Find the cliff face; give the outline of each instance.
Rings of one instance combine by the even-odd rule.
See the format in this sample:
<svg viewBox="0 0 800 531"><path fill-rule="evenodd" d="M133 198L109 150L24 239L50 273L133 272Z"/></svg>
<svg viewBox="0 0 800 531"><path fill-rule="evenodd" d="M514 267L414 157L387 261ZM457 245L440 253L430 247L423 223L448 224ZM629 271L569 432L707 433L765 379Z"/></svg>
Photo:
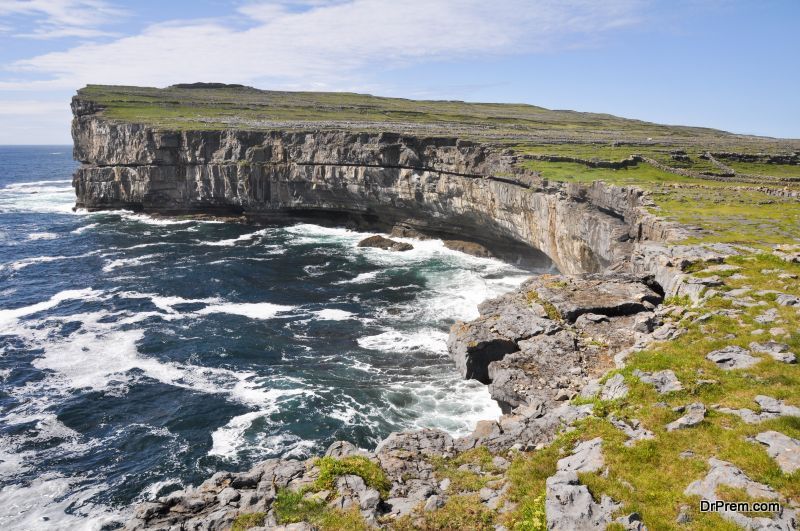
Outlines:
<svg viewBox="0 0 800 531"><path fill-rule="evenodd" d="M275 221L303 215L387 227L399 225L441 237L475 241L491 247L522 248L538 251L549 257L562 273L598 272L629 257L636 239L664 237L658 224L649 223L642 211L640 191L601 185L556 185L513 171L514 156L506 151L449 138L426 138L385 133L269 131L162 131L136 124L112 122L103 118L95 104L76 97L73 101L74 157L83 163L74 178L78 206L92 210L122 208L165 214L197 213L242 214L256 221Z"/></svg>

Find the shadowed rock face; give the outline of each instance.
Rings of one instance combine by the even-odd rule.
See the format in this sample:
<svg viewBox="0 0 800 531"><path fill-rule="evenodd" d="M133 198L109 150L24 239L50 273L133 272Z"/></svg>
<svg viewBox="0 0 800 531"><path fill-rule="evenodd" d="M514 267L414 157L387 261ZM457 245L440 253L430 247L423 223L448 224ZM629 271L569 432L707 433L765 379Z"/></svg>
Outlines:
<svg viewBox="0 0 800 531"><path fill-rule="evenodd" d="M634 240L657 236L662 229L642 218L639 191L596 184L588 186L547 184L534 176L521 174L512 167L513 154L453 138L423 138L392 133L268 131L159 131L139 124L117 123L104 119L95 104L76 97L73 101L74 156L84 164L73 177L78 206L92 210L122 208L165 214L199 213L244 215L256 221L270 222L312 217L316 221L387 229L397 224L443 238L478 243L497 255L546 263L548 257L562 273L598 272L630 256Z"/></svg>

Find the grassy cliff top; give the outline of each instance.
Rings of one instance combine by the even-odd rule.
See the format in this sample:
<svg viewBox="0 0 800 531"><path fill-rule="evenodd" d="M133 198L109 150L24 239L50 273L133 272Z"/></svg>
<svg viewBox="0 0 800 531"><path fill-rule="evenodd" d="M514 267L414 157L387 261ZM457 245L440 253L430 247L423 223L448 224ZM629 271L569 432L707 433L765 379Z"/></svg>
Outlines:
<svg viewBox="0 0 800 531"><path fill-rule="evenodd" d="M712 129L661 125L602 114L551 110L523 104L468 103L457 101L420 101L347 93L263 91L238 85L198 84L159 88L89 85L78 92L80 98L100 104L104 116L110 120L148 124L158 128L191 130L344 129L363 131L389 131L436 136L453 136L505 145L521 156L518 165L552 181L585 182L600 180L619 185L634 185L651 192L654 214L698 228L696 240L770 246L779 243L797 243L800 232L800 202L796 196L775 195L774 191L800 192L800 141L738 135ZM616 162L636 154L648 159L622 168L597 167L596 161Z"/></svg>
<svg viewBox="0 0 800 531"><path fill-rule="evenodd" d="M209 84L190 84L162 88L90 85L78 91L79 98L96 102L105 108L104 115L113 120L142 123L165 128L211 130L238 128L256 130L280 128L317 129L385 130L431 135L442 135L511 144L547 142L616 143L625 142L645 144L660 143L675 146L694 146L702 143L705 149L756 152L791 152L800 149L800 141L738 135L707 128L662 125L603 114L547 109L531 105L419 100L380 97L353 93L265 91L239 85Z"/></svg>

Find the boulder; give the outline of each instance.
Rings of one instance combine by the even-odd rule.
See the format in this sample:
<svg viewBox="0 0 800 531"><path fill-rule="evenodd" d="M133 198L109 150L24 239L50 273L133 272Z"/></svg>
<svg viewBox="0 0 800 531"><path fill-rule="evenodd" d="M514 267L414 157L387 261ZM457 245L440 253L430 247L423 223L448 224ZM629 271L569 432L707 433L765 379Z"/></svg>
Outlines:
<svg viewBox="0 0 800 531"><path fill-rule="evenodd" d="M800 305L800 297L788 294L779 294L774 301L781 306L796 306Z"/></svg>
<svg viewBox="0 0 800 531"><path fill-rule="evenodd" d="M777 361L785 363L796 363L796 358L794 354L789 351L789 346L785 344L772 341L768 341L764 343L752 342L749 346L752 351L768 355Z"/></svg>
<svg viewBox="0 0 800 531"><path fill-rule="evenodd" d="M705 406L701 403L693 403L686 406L684 415L666 426L667 432L693 427L699 424L704 420L706 412Z"/></svg>
<svg viewBox="0 0 800 531"><path fill-rule="evenodd" d="M757 395L754 400L762 408L759 413L747 408L737 409L722 407L716 408L719 412L736 415L740 417L748 424L756 424L768 420L782 416L791 416L800 417L800 408L786 404L782 401L763 395Z"/></svg>
<svg viewBox="0 0 800 531"><path fill-rule="evenodd" d="M578 473L597 472L601 470L604 465L602 453L602 438L598 437L591 440L580 442L574 447L573 452L570 456L560 459L557 464L557 468L559 472L573 472Z"/></svg>
<svg viewBox="0 0 800 531"><path fill-rule="evenodd" d="M767 447L767 452L777 463L783 472L787 474L791 474L800 469L800 441L785 435L776 431L768 431L760 433L755 436L756 441Z"/></svg>
<svg viewBox="0 0 800 531"><path fill-rule="evenodd" d="M593 531L606 528L613 521L612 514L621 506L604 494L601 498L600 503L595 502L587 487L580 484L577 474L573 472L560 472L546 480L546 490L545 507L548 530L558 530Z"/></svg>
<svg viewBox="0 0 800 531"><path fill-rule="evenodd" d="M663 394L682 390L683 386L672 370L664 370L653 373L646 372L636 369L638 370L634 370L633 375L639 378L642 382L650 384L654 386L659 394Z"/></svg>
<svg viewBox="0 0 800 531"><path fill-rule="evenodd" d="M527 282L520 288L536 294L537 298L551 304L562 318L569 322L574 322L582 314L591 313L609 316L628 315L650 310L661 301L661 296L638 279L621 275L586 275L579 277L551 277L544 275Z"/></svg>
<svg viewBox="0 0 800 531"><path fill-rule="evenodd" d="M603 400L612 400L625 398L630 390L624 381L624 377L620 374L616 374L605 383L600 393L600 398Z"/></svg>
<svg viewBox="0 0 800 531"><path fill-rule="evenodd" d="M748 368L758 363L760 359L751 355L748 350L738 346L731 345L714 351L708 354L706 358L714 363L720 368L724 370L732 370Z"/></svg>
<svg viewBox="0 0 800 531"><path fill-rule="evenodd" d="M450 249L474 256L481 257L492 257L494 256L489 249L477 243L463 240L443 240L444 246Z"/></svg>
<svg viewBox="0 0 800 531"><path fill-rule="evenodd" d="M394 251L405 251L413 249L413 245L403 242L395 241L380 235L374 235L361 240L358 244L359 247L368 247Z"/></svg>
<svg viewBox="0 0 800 531"><path fill-rule="evenodd" d="M689 496L694 495L711 502L718 501L717 490L720 485L745 491L748 496L755 499L778 500L780 495L767 485L753 481L742 471L730 463L711 457L708 461L710 468L705 478L693 482L685 489L684 493ZM721 511L719 515L745 529L756 529L789 531L797 528L797 516L795 510L784 507L774 518L758 517L750 517L734 511Z"/></svg>
<svg viewBox="0 0 800 531"><path fill-rule="evenodd" d="M453 438L445 432L433 429L425 429L414 431L396 432L391 434L378 445L375 452L378 461L381 466L391 478L399 479L404 478L408 479L415 478L432 481L434 467L428 460L433 457L450 457L454 455L455 449Z"/></svg>
<svg viewBox="0 0 800 531"><path fill-rule="evenodd" d="M622 431L629 437L629 440L625 442L625 446L633 446L638 441L652 439L654 438L654 433L641 426L640 421L633 419L629 423L612 416L609 419L614 426Z"/></svg>

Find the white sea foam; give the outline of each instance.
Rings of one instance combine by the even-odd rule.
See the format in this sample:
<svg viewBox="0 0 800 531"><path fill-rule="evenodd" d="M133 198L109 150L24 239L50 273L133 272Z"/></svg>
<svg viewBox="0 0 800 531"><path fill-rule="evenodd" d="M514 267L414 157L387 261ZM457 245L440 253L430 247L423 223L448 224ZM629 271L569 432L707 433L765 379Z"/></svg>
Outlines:
<svg viewBox="0 0 800 531"><path fill-rule="evenodd" d="M50 232L36 232L28 234L28 239L33 241L40 240L50 240L58 238L58 234Z"/></svg>
<svg viewBox="0 0 800 531"><path fill-rule="evenodd" d="M179 478L172 478L154 482L148 486L136 497L140 502L151 501L157 498L162 490L168 487L172 487L185 488L185 483Z"/></svg>
<svg viewBox="0 0 800 531"><path fill-rule="evenodd" d="M372 281L376 279L380 273L381 272L377 271L358 274L355 278L335 282L335 284L359 284L368 282Z"/></svg>
<svg viewBox="0 0 800 531"><path fill-rule="evenodd" d="M372 350L402 352L409 352L422 350L427 352L440 353L446 350L447 334L441 330L429 328L406 332L395 330L389 330L380 334L362 337L357 340L358 345L363 348Z"/></svg>
<svg viewBox="0 0 800 531"><path fill-rule="evenodd" d="M6 268L17 271L36 264L53 262L58 261L71 260L89 257L99 254L100 251L93 251L82 254L69 256L43 256L27 258L16 261L9 264L0 264L0 269L6 269Z"/></svg>
<svg viewBox="0 0 800 531"><path fill-rule="evenodd" d="M0 189L0 191L13 190L39 191L44 187L55 187L55 185L63 185L56 188L63 189L65 184L71 184L71 180L67 179L62 180L47 180L11 183Z"/></svg>
<svg viewBox="0 0 800 531"><path fill-rule="evenodd" d="M266 417L279 409L280 401L299 395L315 395L314 391L298 387L290 389L259 389L262 398L261 402L262 406L259 410L250 412L234 417L224 426L212 432L212 446L208 455L216 455L232 459L236 458L239 451L246 447L257 448L269 454L283 453L296 447L300 439L287 434L267 437L260 433L252 434L248 436L247 432L256 420ZM287 441L293 443L287 445Z"/></svg>
<svg viewBox="0 0 800 531"><path fill-rule="evenodd" d="M310 224L297 224L286 228L283 230L294 237L288 243L293 244L326 243L339 243L352 244L353 246L365 236L361 233L342 228L326 227Z"/></svg>
<svg viewBox="0 0 800 531"><path fill-rule="evenodd" d="M353 319L357 318L354 313L339 309L325 309L312 312L318 319L323 320L332 320L336 321Z"/></svg>
<svg viewBox="0 0 800 531"><path fill-rule="evenodd" d="M478 421L497 418L501 413L499 406L491 397L486 386L475 381L447 379L443 378L439 381L429 381L423 384L412 381L392 384L392 388L401 393L412 390L415 402L410 408L417 414L410 427L415 428L435 428L444 430L457 437L471 433Z"/></svg>
<svg viewBox="0 0 800 531"><path fill-rule="evenodd" d="M68 290L62 291L54 295L50 299L31 305L13 309L0 309L0 325L6 325L22 317L53 308L67 300L88 300L92 299L96 300L101 292L89 288L77 290Z"/></svg>
<svg viewBox="0 0 800 531"><path fill-rule="evenodd" d="M110 272L116 269L124 267L134 267L144 265L152 264L159 255L155 254L149 254L136 257L122 258L111 260L107 260L102 269L105 272Z"/></svg>
<svg viewBox="0 0 800 531"><path fill-rule="evenodd" d="M244 442L245 432L252 424L255 420L263 417L268 413L263 411L255 411L234 417L224 426L216 430L212 434L212 447L208 454L233 458Z"/></svg>
<svg viewBox="0 0 800 531"><path fill-rule="evenodd" d="M82 233L95 228L100 225L98 224L100 223L89 223L91 224L84 225L75 229L70 233L74 234L82 234Z"/></svg>
<svg viewBox="0 0 800 531"><path fill-rule="evenodd" d="M259 303L238 303L224 302L210 305L194 313L200 315L204 315L216 313L222 313L245 316L254 319L270 319L281 313L285 313L294 309L294 306L279 305L265 302Z"/></svg>
<svg viewBox="0 0 800 531"><path fill-rule="evenodd" d="M51 213L69 213L74 203L74 193L69 180L54 180L50 181L41 181L18 183L12 183L0 189L0 212L28 212Z"/></svg>
<svg viewBox="0 0 800 531"><path fill-rule="evenodd" d="M125 210L120 210L118 211L110 211L120 215L123 219L144 224L158 226L189 225L196 222L195 220L189 219L179 219L156 217L147 214L137 213Z"/></svg>
<svg viewBox="0 0 800 531"><path fill-rule="evenodd" d="M124 519L124 516L114 512L109 508L93 503L91 498L102 492L108 486L98 485L82 487L86 479L78 477L69 478L50 473L46 473L27 484L9 485L0 490L0 527L6 529L54 531L68 529L79 531L95 531L101 529L104 525Z"/></svg>
<svg viewBox="0 0 800 531"><path fill-rule="evenodd" d="M188 229L190 225L203 224L216 224L225 223L225 221L209 219L180 219L169 217L156 217L145 213L133 212L129 210L109 210L98 214L117 214L125 220L155 226L176 226L180 225L184 226Z"/></svg>
<svg viewBox="0 0 800 531"><path fill-rule="evenodd" d="M217 241L208 241L206 240L198 242L203 245L214 246L234 246L238 243L252 240L270 233L273 229L266 228L266 229L259 230L254 232L242 235L236 238Z"/></svg>

